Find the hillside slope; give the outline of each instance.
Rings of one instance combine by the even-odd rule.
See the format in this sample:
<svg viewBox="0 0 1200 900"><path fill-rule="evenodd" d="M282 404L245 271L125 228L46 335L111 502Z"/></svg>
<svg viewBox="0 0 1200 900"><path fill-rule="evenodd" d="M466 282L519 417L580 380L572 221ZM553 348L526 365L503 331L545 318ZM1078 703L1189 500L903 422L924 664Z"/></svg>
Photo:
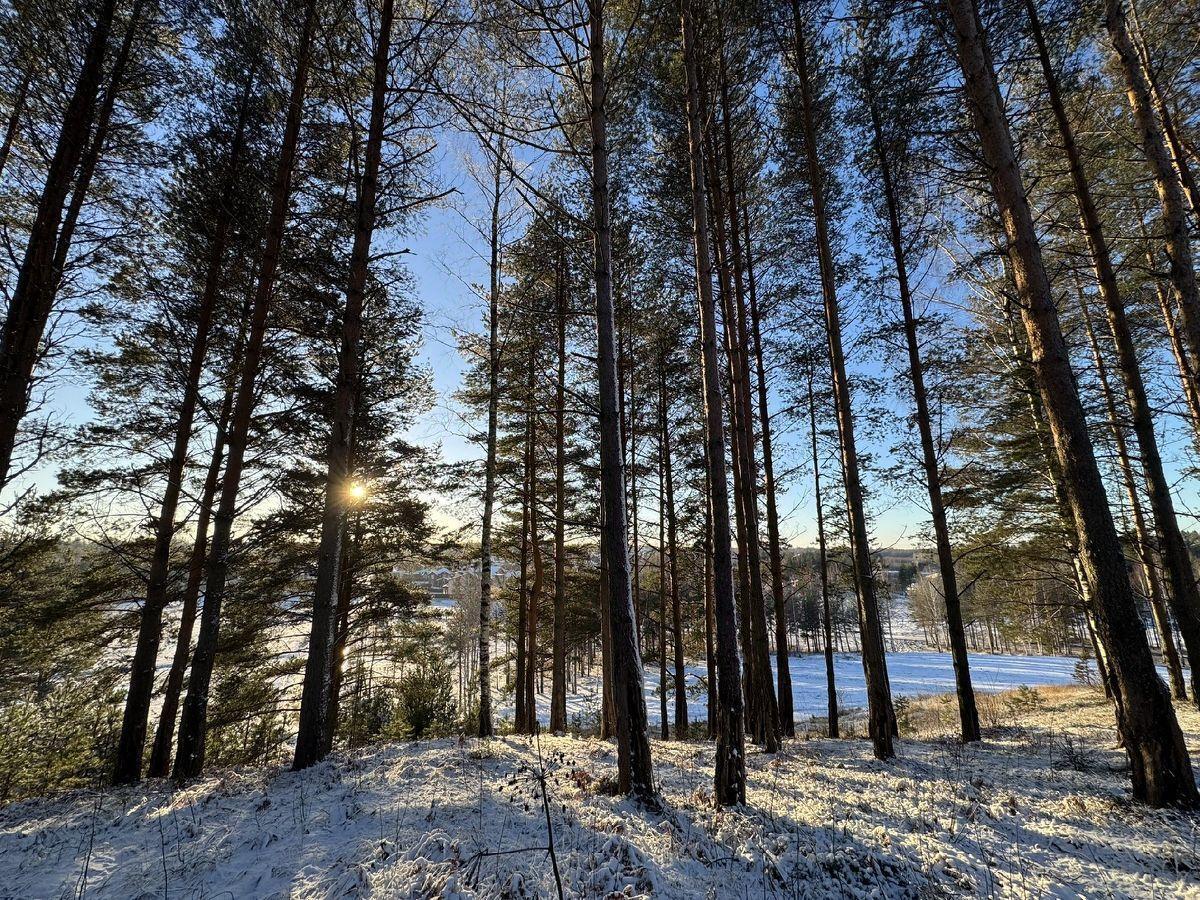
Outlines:
<svg viewBox="0 0 1200 900"><path fill-rule="evenodd" d="M1195 897L1200 883L1200 817L1132 805L1121 754L1112 747L1111 714L1099 693L1087 688L1050 688L989 699L984 721L992 722L982 746L966 749L935 734L950 721L944 701L926 700L904 711L905 722L927 736L901 741L897 762L875 762L865 740L796 740L775 757L751 753L748 807L718 812L710 808L711 743L654 743L655 762L664 800L662 810L646 810L603 792L616 767L612 746L592 739L507 737L488 742L448 740L384 746L302 772L221 772L179 791L161 783L17 804L0 811L0 895L7 897L554 897L557 891L546 831L549 815L561 883L566 896L743 897L938 897L943 896L1080 897ZM1200 754L1200 715L1180 710L1193 754ZM538 771L546 771L544 809Z"/></svg>

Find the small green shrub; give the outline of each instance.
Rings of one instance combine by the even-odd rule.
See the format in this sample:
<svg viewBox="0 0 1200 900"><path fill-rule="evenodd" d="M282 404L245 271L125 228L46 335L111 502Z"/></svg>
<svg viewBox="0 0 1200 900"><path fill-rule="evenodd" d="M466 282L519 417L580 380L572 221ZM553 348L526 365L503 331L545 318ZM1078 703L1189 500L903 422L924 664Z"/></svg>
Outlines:
<svg viewBox="0 0 1200 900"><path fill-rule="evenodd" d="M123 698L111 689L110 678L99 677L94 680L69 679L0 708L0 803L77 788L99 785L109 776L120 719Z"/></svg>
<svg viewBox="0 0 1200 900"><path fill-rule="evenodd" d="M266 673L256 670L243 671L234 670L223 672L211 691L206 757L207 762L215 766L266 765L281 759L287 735L283 715L279 710L280 692Z"/></svg>
<svg viewBox="0 0 1200 900"><path fill-rule="evenodd" d="M893 699L893 705L897 723L897 727L901 734L907 734L912 732L912 699L906 695L898 694Z"/></svg>
<svg viewBox="0 0 1200 900"><path fill-rule="evenodd" d="M395 714L393 698L383 691L373 691L362 696L354 695L342 701L346 710L346 720L338 727L349 747L357 747L372 743L380 738L386 731Z"/></svg>
<svg viewBox="0 0 1200 900"><path fill-rule="evenodd" d="M1026 714L1039 712L1044 706L1045 700L1038 691L1026 685L1021 685L1004 699L1004 704L1014 721Z"/></svg>
<svg viewBox="0 0 1200 900"><path fill-rule="evenodd" d="M392 724L395 736L402 738L417 740L429 737L445 736L455 731L457 710L453 699L451 674L444 665L438 663L423 665L403 678L397 696L394 718Z"/></svg>

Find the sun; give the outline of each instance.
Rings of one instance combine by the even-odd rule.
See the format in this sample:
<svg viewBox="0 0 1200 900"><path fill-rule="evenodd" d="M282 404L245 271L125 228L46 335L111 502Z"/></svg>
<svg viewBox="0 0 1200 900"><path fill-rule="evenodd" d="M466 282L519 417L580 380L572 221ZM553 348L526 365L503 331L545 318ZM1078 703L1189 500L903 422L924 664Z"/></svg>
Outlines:
<svg viewBox="0 0 1200 900"><path fill-rule="evenodd" d="M366 484L362 482L355 481L350 484L347 491L350 499L355 502L362 502L367 496L368 492Z"/></svg>

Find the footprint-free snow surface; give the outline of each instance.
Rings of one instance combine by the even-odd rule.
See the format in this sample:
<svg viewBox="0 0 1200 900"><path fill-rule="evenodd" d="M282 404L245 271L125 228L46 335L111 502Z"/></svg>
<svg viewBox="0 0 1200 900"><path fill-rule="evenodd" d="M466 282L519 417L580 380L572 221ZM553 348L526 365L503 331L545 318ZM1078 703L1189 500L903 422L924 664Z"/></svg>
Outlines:
<svg viewBox="0 0 1200 900"><path fill-rule="evenodd" d="M975 691L995 692L1023 686L1035 687L1073 684L1080 660L1074 657L970 654L970 668ZM955 692L952 659L948 653L922 652L887 653L888 672L893 696L913 697ZM820 653L789 658L796 721L827 714L827 689L824 657ZM867 699L861 655L835 654L835 683L840 708L866 707ZM595 679L582 678L567 698L568 716L586 725L594 722L600 705L599 681ZM708 713L704 666L688 665L687 670L689 720L705 719ZM654 664L647 664L645 695L649 720L656 725L662 720L659 696L659 673ZM544 726L549 723L550 695L538 695L537 700L539 719ZM674 700L672 674L668 671L668 721L674 721ZM501 716L513 717L511 698L497 710Z"/></svg>
<svg viewBox="0 0 1200 900"><path fill-rule="evenodd" d="M1074 687L1042 690L1042 702L985 700L985 742L968 748L941 738L899 741L896 761L878 763L864 740L790 740L776 756L749 752L747 805L719 811L711 805L712 743L654 741L653 758L662 803L650 808L604 792L616 769L613 745L593 739L541 736L386 745L334 759L301 774L279 770L214 773L181 790L161 782L12 805L0 811L0 895L16 898L135 898L556 897L621 898L677 898L1196 897L1200 888L1199 819L1183 812L1151 810L1131 802L1122 753L1113 748L1110 709L1096 690ZM1200 715L1179 710L1190 748L1196 755Z"/></svg>

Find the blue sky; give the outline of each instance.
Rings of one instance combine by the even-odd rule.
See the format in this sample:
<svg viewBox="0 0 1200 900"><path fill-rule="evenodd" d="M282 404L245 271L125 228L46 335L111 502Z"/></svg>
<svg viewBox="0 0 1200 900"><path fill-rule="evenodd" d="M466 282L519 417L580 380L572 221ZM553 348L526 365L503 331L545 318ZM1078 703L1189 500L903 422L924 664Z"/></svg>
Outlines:
<svg viewBox="0 0 1200 900"><path fill-rule="evenodd" d="M463 217L487 215L472 182L447 171L447 178L461 188L453 207L444 206L427 213L422 231L403 242L413 253L405 259L411 269L425 314L423 357L430 367L438 397L436 405L412 430L412 437L426 444L440 444L446 461L478 459L480 450L463 437L481 423L466 421L450 396L460 384L465 365L456 348L455 333L464 329L481 331L484 324L484 303L470 286L487 283L486 249ZM881 491L870 517L878 546L910 546L924 542L925 513L921 509ZM810 475L799 474L779 497L782 536L801 547L815 544L815 517L812 502ZM775 436L779 470L807 462L808 430L804 423L793 423ZM456 524L475 517L476 511L460 506L451 508L439 507L439 518Z"/></svg>
<svg viewBox="0 0 1200 900"><path fill-rule="evenodd" d="M480 331L484 324L484 305L475 288L487 281L486 248L469 221L487 215L478 191L457 160L463 153L462 141L450 135L438 167L444 184L459 188L450 201L426 212L418 232L400 237L380 235L380 241L410 249L404 261L411 271L424 314L422 361L430 368L436 395L435 406L412 427L409 436L422 444L439 446L444 459L453 462L477 458L480 449L466 439L480 424L465 417L451 398L463 378L464 363L457 350L456 335L465 330ZM776 468L780 471L798 465L803 469L784 489L779 499L782 534L792 544L809 546L816 541L808 465L807 424L776 417ZM900 486L876 483L869 510L876 548L924 545L927 523L924 508L913 501L922 494L919 485ZM1163 430L1164 450L1173 478L1179 482L1179 501L1185 527L1196 527L1194 512L1200 503L1194 482L1181 480L1188 453L1186 432L1176 423ZM75 422L85 421L90 415L82 378L62 378L55 387L51 406ZM478 510L440 498L434 505L437 524L453 527L475 520ZM884 366L880 359L850 359L852 367L878 375ZM907 416L905 398L886 400L891 415ZM860 442L881 456L887 449L860 432ZM53 468L40 471L35 478L43 487L53 485ZM832 480L836 470L831 463L825 478ZM1113 495L1114 507L1125 498Z"/></svg>

